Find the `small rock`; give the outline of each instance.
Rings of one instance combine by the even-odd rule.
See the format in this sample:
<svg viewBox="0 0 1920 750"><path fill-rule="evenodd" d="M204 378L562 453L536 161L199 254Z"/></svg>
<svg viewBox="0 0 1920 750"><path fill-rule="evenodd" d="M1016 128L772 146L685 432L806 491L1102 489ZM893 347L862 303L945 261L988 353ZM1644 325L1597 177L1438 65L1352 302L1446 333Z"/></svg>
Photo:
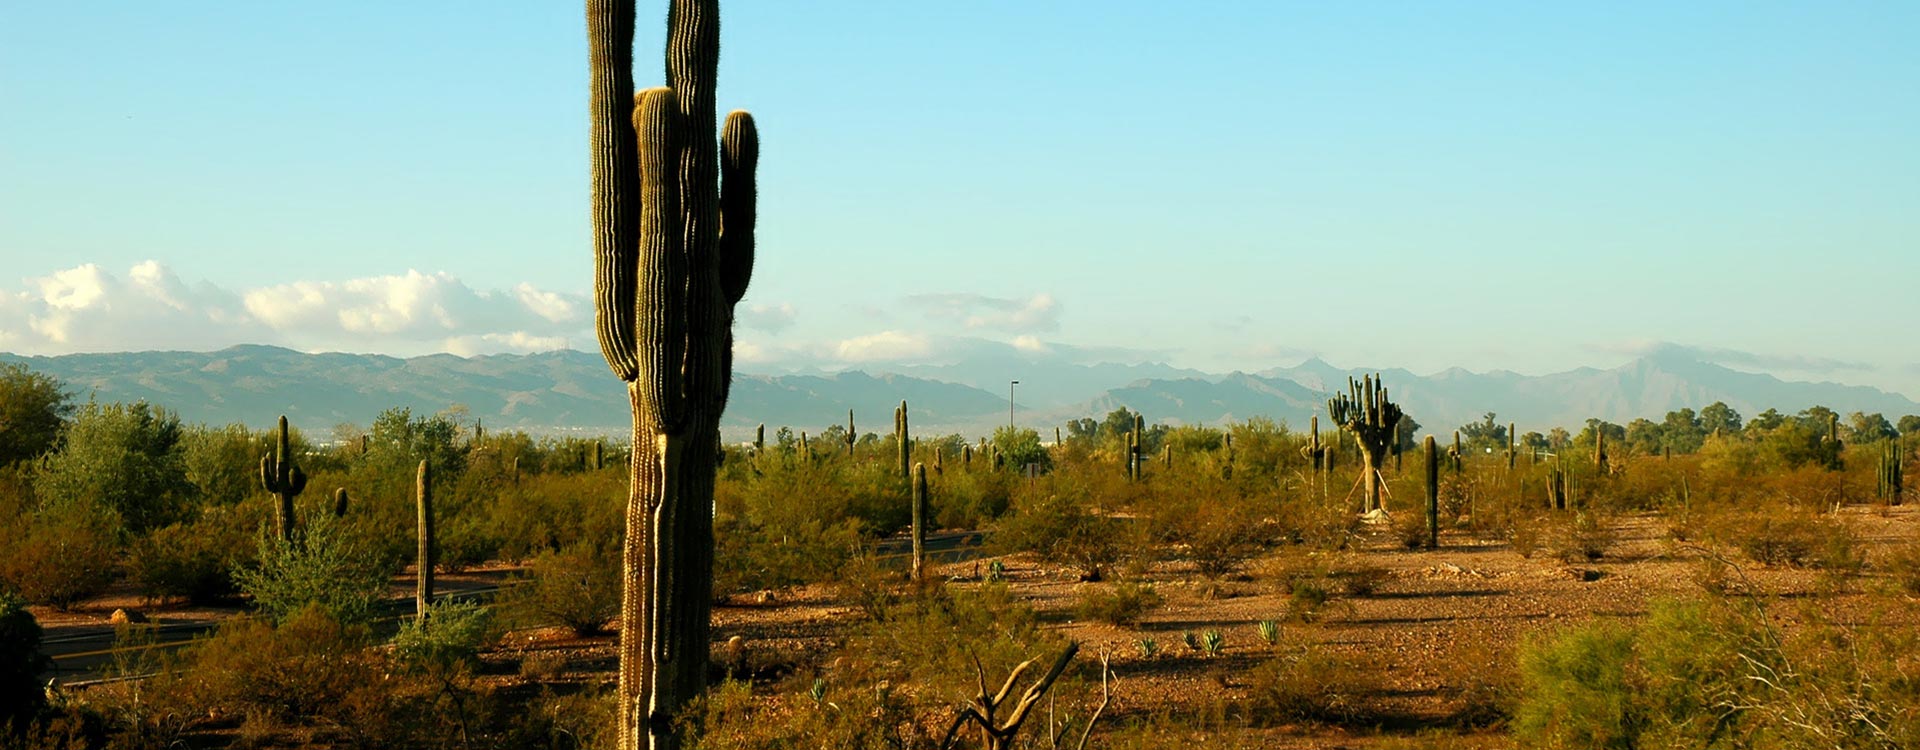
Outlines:
<svg viewBox="0 0 1920 750"><path fill-rule="evenodd" d="M113 611L109 618L110 624L117 625L140 623L145 623L149 620L145 615L139 612L121 608Z"/></svg>

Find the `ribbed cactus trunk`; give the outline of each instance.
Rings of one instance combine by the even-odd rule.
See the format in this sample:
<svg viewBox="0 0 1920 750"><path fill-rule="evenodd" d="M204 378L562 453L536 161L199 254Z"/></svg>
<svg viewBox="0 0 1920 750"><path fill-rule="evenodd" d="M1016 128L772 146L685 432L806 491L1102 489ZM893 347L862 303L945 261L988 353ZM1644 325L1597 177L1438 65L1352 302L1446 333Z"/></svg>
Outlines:
<svg viewBox="0 0 1920 750"><path fill-rule="evenodd" d="M1595 425L1594 467L1597 475L1605 475L1609 469L1609 460L1606 450L1604 422Z"/></svg>
<svg viewBox="0 0 1920 750"><path fill-rule="evenodd" d="M623 563L617 745L623 749L680 747L673 720L706 686L713 543L712 519L718 426L731 378L733 308L746 291L752 268L757 135L751 116L732 112L716 140L714 97L719 44L718 0L672 0L668 16L665 86L634 94L631 70L634 11L632 0L587 0L591 82L596 328L603 353L613 373L628 383L633 426Z"/></svg>
<svg viewBox="0 0 1920 750"><path fill-rule="evenodd" d="M283 415L278 418L275 451L262 457L260 470L264 488L276 498L274 511L277 535L284 541L292 541L295 533L295 523L294 498L304 490L307 478L303 471L295 463L292 456L287 418Z"/></svg>
<svg viewBox="0 0 1920 750"><path fill-rule="evenodd" d="M428 461L422 460L418 467L416 489L417 537L416 617L425 617L433 596L435 556L434 516L432 506L431 468Z"/></svg>
<svg viewBox="0 0 1920 750"><path fill-rule="evenodd" d="M915 464L913 468L913 476L911 498L911 574L913 582L918 583L924 582L926 518L928 499L928 482L925 464Z"/></svg>
<svg viewBox="0 0 1920 750"><path fill-rule="evenodd" d="M1429 435L1424 440L1425 456L1425 479L1426 509L1428 525L1427 549L1437 548L1439 509L1438 498L1439 476L1439 461L1437 444L1433 436Z"/></svg>
<svg viewBox="0 0 1920 750"><path fill-rule="evenodd" d="M1451 466L1453 473L1458 474L1462 473L1464 468L1464 460L1465 454L1460 431L1456 429L1453 433L1453 444L1451 452Z"/></svg>

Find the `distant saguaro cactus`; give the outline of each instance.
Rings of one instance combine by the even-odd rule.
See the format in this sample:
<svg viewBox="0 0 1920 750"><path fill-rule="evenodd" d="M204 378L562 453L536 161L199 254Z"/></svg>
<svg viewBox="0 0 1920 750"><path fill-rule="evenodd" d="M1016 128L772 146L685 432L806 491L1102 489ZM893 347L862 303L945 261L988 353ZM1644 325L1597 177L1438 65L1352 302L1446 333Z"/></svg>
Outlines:
<svg viewBox="0 0 1920 750"><path fill-rule="evenodd" d="M287 418L283 414L278 420L275 451L262 457L260 470L264 488L276 497L275 514L276 530L281 539L291 541L295 534L294 498L303 492L308 478L302 469L294 463L291 451Z"/></svg>
<svg viewBox="0 0 1920 750"><path fill-rule="evenodd" d="M1877 470L1877 483L1878 495L1890 505L1900 505L1903 499L1904 487L1904 475L1902 459L1901 441L1896 437L1884 448Z"/></svg>
<svg viewBox="0 0 1920 750"><path fill-rule="evenodd" d="M1465 451L1462 442L1460 430L1453 430L1453 444L1449 454L1452 471L1456 474L1463 472Z"/></svg>
<svg viewBox="0 0 1920 750"><path fill-rule="evenodd" d="M432 599L434 586L433 573L435 564L434 543L434 517L432 509L431 470L428 460L422 460L418 467L416 488L417 540L416 616L425 617Z"/></svg>
<svg viewBox="0 0 1920 750"><path fill-rule="evenodd" d="M347 491L344 487L336 489L334 496L333 515L337 518L344 517L348 508L349 498Z"/></svg>
<svg viewBox="0 0 1920 750"><path fill-rule="evenodd" d="M895 426L897 455L902 478L907 478L911 476L910 466L911 450L912 446L909 435L907 402L902 400L895 414Z"/></svg>
<svg viewBox="0 0 1920 750"><path fill-rule="evenodd" d="M1318 416L1310 416L1310 425L1306 445L1302 447L1301 453L1309 462L1312 471L1316 475L1322 471L1325 462L1326 450L1321 442Z"/></svg>
<svg viewBox="0 0 1920 750"><path fill-rule="evenodd" d="M1517 455L1517 437L1514 423L1509 423L1507 432L1509 439L1507 447L1506 456L1507 468L1510 471L1516 468Z"/></svg>
<svg viewBox="0 0 1920 750"><path fill-rule="evenodd" d="M926 518L928 498L928 484L926 466L922 463L916 463L913 468L913 474L911 498L911 578L916 584L924 581Z"/></svg>
<svg viewBox="0 0 1920 750"><path fill-rule="evenodd" d="M746 292L753 266L758 137L752 117L744 112L732 112L717 135L714 101L719 44L718 0L671 0L665 61L667 86L634 93L632 56L635 9L632 0L588 0L596 332L609 368L628 385L633 427L623 560L617 747L678 748L674 719L706 686L711 593L716 435L731 381L733 309Z"/></svg>
<svg viewBox="0 0 1920 750"><path fill-rule="evenodd" d="M1437 548L1439 508L1438 498L1439 476L1437 444L1433 436L1427 435L1424 442L1425 454L1425 479L1426 509L1428 525L1427 549Z"/></svg>
<svg viewBox="0 0 1920 750"><path fill-rule="evenodd" d="M857 431L854 420L854 410L849 409L846 436L844 440L848 457L853 457L857 439Z"/></svg>
<svg viewBox="0 0 1920 750"><path fill-rule="evenodd" d="M1597 423L1594 429L1595 438L1594 457L1594 465L1597 475L1603 476L1609 472L1609 457L1606 451L1605 432L1605 422Z"/></svg>
<svg viewBox="0 0 1920 750"><path fill-rule="evenodd" d="M765 445L765 424L761 423L756 430L754 442L754 454L757 459L764 451Z"/></svg>
<svg viewBox="0 0 1920 750"><path fill-rule="evenodd" d="M1349 378L1349 393L1338 395L1328 401L1329 418L1343 430L1352 434L1363 459L1364 502L1367 510L1384 509L1381 499L1382 478L1379 468L1390 442L1397 439L1398 424L1402 416L1402 408L1388 399L1387 391L1375 374L1367 377L1361 383Z"/></svg>

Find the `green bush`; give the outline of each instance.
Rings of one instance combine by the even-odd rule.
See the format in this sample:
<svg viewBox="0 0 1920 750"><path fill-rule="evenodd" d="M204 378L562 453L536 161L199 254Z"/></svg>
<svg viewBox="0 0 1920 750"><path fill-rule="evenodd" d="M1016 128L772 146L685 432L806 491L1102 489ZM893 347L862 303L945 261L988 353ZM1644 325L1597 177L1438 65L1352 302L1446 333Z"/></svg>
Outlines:
<svg viewBox="0 0 1920 750"><path fill-rule="evenodd" d="M1281 655L1257 665L1248 676L1249 688L1248 706L1250 718L1260 724L1278 724L1305 721L1343 722L1355 719L1359 714L1361 703L1369 687L1362 676L1364 672L1348 661L1311 642L1283 645Z"/></svg>
<svg viewBox="0 0 1920 750"><path fill-rule="evenodd" d="M1060 482L1059 491L1022 497L1011 512L1001 518L990 541L990 547L997 552L1031 552L1048 562L1070 564L1079 568L1090 578L1100 577L1104 568L1120 558L1121 521L1088 508L1085 496Z"/></svg>
<svg viewBox="0 0 1920 750"><path fill-rule="evenodd" d="M112 582L119 543L118 524L111 512L92 504L80 503L43 508L24 523L9 528L6 539L0 539L0 581L33 603L65 608L101 593Z"/></svg>
<svg viewBox="0 0 1920 750"><path fill-rule="evenodd" d="M352 627L372 621L376 606L385 595L396 566L375 551L374 545L328 513L310 514L294 541L285 541L264 527L258 532L258 565L237 570L233 579L240 590L251 598L256 608L272 622L282 622L310 605L318 606L330 619Z"/></svg>
<svg viewBox="0 0 1920 750"><path fill-rule="evenodd" d="M403 666L418 669L451 669L477 666L481 647L491 640L495 632L492 613L477 603L462 601L443 601L429 604L424 617L417 617L407 620L395 636L393 653L396 661Z"/></svg>
<svg viewBox="0 0 1920 750"><path fill-rule="evenodd" d="M619 549L581 542L556 552L543 553L535 559L528 574L502 592L501 601L516 623L527 626L564 625L583 637L601 632L620 611L621 586Z"/></svg>
<svg viewBox="0 0 1920 750"><path fill-rule="evenodd" d="M208 508L200 521L174 524L156 529L132 545L126 567L143 594L153 599L184 598L195 603L211 603L226 599L235 594L233 572L237 565L252 563L247 537L240 523L232 522L242 515L225 508Z"/></svg>

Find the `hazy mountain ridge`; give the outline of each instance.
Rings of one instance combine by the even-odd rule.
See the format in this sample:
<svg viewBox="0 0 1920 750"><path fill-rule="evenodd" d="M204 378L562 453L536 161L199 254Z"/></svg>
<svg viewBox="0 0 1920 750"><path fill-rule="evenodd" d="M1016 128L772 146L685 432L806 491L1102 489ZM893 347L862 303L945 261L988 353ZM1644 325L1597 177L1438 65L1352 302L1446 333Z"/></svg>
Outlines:
<svg viewBox="0 0 1920 750"><path fill-rule="evenodd" d="M0 353L0 361L19 362L62 379L79 400L129 401L143 398L176 410L188 421L265 427L282 412L306 431L324 431L342 421L366 426L382 410L399 405L432 414L458 403L492 427L624 435L629 428L627 395L596 353L566 350L524 355L394 357L338 353L308 354L270 346L237 346L215 352L143 352L26 357ZM1658 421L1667 411L1725 401L1747 418L1770 407L1789 414L1819 403L1844 413L1857 410L1897 416L1920 412L1920 402L1869 387L1785 381L1770 375L1738 371L1680 353L1657 352L1612 369L1583 368L1539 376L1451 369L1423 377L1401 369L1381 369L1391 393L1426 430L1444 432L1492 411L1527 430L1577 426L1593 415L1622 424L1640 416ZM1216 425L1263 415L1299 428L1320 413L1331 390L1370 370L1342 369L1314 358L1293 367L1215 375L1161 365L1056 364L1044 370L1020 370L1018 422L1043 430L1077 417L1099 417L1122 406L1145 413L1150 421ZM813 432L843 422L850 408L861 432L890 432L890 409L902 399L910 402L915 433L982 435L1007 422L1007 394L922 375L931 372L986 378L991 364L961 364L907 369L917 374L828 373L773 375L737 373L722 429L730 440L745 439L758 424ZM1088 388L1073 400L1060 400L1068 385L1042 382L1035 374L1049 374ZM1128 375L1146 376L1095 388Z"/></svg>

